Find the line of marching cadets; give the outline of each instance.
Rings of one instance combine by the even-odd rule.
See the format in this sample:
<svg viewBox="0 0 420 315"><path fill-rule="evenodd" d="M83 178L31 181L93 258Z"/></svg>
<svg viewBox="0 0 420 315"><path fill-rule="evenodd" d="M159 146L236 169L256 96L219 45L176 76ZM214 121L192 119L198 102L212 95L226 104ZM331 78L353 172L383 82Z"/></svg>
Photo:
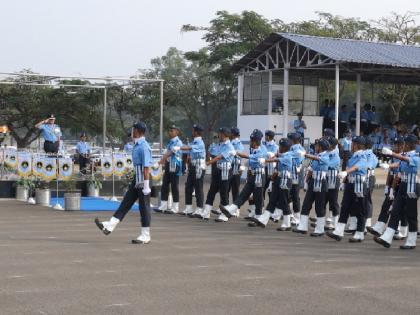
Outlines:
<svg viewBox="0 0 420 315"><path fill-rule="evenodd" d="M251 134L249 153L245 151L240 139L240 129L223 127L218 130L218 143L213 143L208 150L210 157L206 162L206 149L202 138L203 128L197 124L193 126L193 141L185 146L179 138L179 129L173 125L169 131L170 140L166 147L166 152L157 164L152 165L144 137L146 129L144 122L133 126L134 149L133 154L136 176L117 212L109 221L94 220L98 227L108 236L129 210L136 199L140 198L140 209L143 227L140 236L132 243L141 244L150 242L150 209L148 169L163 166L164 170L160 207L153 209L157 212L183 215L208 220L212 212L217 215L216 222L226 222L239 216L242 205L249 201L249 214L245 218L249 227L265 227L270 221L281 222L277 230L308 234L309 224L316 229L309 235L316 237L327 236L340 242L346 232L352 235L348 242L362 242L367 231L373 234L375 242L389 248L393 239L406 239L400 249L415 249L417 236L417 206L418 192L417 173L420 166L420 159L415 149L418 140L415 134L397 138L393 149L384 148L381 153L390 158L391 164L379 163L380 168L389 169L385 190L385 199L377 222L371 226L373 208L372 194L375 183L375 169L378 165L378 159L372 151L372 142L369 137L357 136L351 139L351 155L346 161L345 171L340 171L341 165L337 139L331 129L325 129L322 137L315 142L314 154L307 153L301 145L300 133L290 133L276 144L274 140L275 132L268 130L264 134L256 128ZM185 210L179 211L179 178L182 173L182 155L185 151L189 154L187 180L185 186ZM304 188L306 192L302 205L299 196L302 165L305 159L311 160L304 177ZM206 169L211 164L211 184L204 201L203 183ZM241 173L246 169L244 160L248 160L246 183L240 191ZM220 197L219 209L212 208L217 192ZM338 190L344 190L340 208L338 201ZM173 201L171 208L168 203L169 189L172 193ZM309 216L314 204L316 219ZM194 191L196 198L196 209L192 203ZM229 204L230 191L234 202ZM326 209L328 203L329 217Z"/></svg>

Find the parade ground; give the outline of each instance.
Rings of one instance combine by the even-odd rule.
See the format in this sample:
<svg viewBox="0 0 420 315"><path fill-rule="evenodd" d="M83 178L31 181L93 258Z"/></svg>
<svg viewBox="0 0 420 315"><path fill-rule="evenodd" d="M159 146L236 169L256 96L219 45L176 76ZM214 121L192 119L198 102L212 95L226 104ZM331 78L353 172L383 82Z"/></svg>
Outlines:
<svg viewBox="0 0 420 315"><path fill-rule="evenodd" d="M235 219L228 223L206 222L177 215L153 214L152 229L152 242L148 245L131 245L131 239L139 235L138 212L131 212L111 236L104 236L93 223L94 217L108 218L111 212L65 212L27 204L13 200L0 200L0 296L1 314L329 314L420 314L420 292L418 271L420 267L420 249L402 252L398 247L401 241L395 241L392 248L387 250L374 243L369 234L363 244L349 244L347 238L339 243L327 238L314 238L289 232L278 232L274 223L265 228L248 228L245 219ZM374 192L375 220L383 195L382 188Z"/></svg>

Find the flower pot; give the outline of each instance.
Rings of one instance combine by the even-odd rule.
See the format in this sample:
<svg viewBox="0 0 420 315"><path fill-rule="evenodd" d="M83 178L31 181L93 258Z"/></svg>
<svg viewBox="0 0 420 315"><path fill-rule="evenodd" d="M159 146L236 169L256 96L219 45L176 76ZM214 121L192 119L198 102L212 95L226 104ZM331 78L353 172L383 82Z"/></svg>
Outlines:
<svg viewBox="0 0 420 315"><path fill-rule="evenodd" d="M51 194L50 189L36 189L35 195L36 203L37 204L44 206L50 206L50 204Z"/></svg>
<svg viewBox="0 0 420 315"><path fill-rule="evenodd" d="M81 198L81 193L79 192L67 192L65 193L64 194L64 207L66 211L69 211L80 210Z"/></svg>
<svg viewBox="0 0 420 315"><path fill-rule="evenodd" d="M29 188L23 186L19 186L19 184L16 188L16 199L22 201L26 201L28 199L29 195Z"/></svg>
<svg viewBox="0 0 420 315"><path fill-rule="evenodd" d="M96 188L94 184L90 183L88 183L87 186L87 196L90 197L99 197L99 188Z"/></svg>

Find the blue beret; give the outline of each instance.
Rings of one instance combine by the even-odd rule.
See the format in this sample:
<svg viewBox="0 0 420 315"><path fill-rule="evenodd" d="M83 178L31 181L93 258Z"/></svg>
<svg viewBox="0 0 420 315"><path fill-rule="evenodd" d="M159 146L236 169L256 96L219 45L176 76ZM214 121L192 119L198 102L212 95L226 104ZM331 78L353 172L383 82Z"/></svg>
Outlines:
<svg viewBox="0 0 420 315"><path fill-rule="evenodd" d="M290 148L291 144L289 139L285 138L281 138L283 139L280 139L279 144L280 147L287 148L287 149Z"/></svg>
<svg viewBox="0 0 420 315"><path fill-rule="evenodd" d="M359 144L364 145L366 144L366 140L365 137L361 136L356 136L352 138L352 142Z"/></svg>
<svg viewBox="0 0 420 315"><path fill-rule="evenodd" d="M318 145L324 150L328 150L330 148L330 144L328 140L323 138L321 138L320 140L319 138Z"/></svg>
<svg viewBox="0 0 420 315"><path fill-rule="evenodd" d="M202 132L204 130L202 126L198 124L194 124L193 126L193 130L198 132Z"/></svg>
<svg viewBox="0 0 420 315"><path fill-rule="evenodd" d="M413 135L414 134L410 134L406 136L405 135L404 141L407 143L417 143L418 139L417 136Z"/></svg>
<svg viewBox="0 0 420 315"><path fill-rule="evenodd" d="M231 133L234 135L239 136L240 134L240 129L237 127L232 127L231 129Z"/></svg>
<svg viewBox="0 0 420 315"><path fill-rule="evenodd" d="M143 122L138 122L134 124L133 127L134 128L140 131L145 132L147 129L147 127L145 123Z"/></svg>
<svg viewBox="0 0 420 315"><path fill-rule="evenodd" d="M250 139L253 140L260 141L263 137L263 136L262 132L258 129L254 129L250 136Z"/></svg>
<svg viewBox="0 0 420 315"><path fill-rule="evenodd" d="M330 146L336 146L338 144L338 140L334 137L331 136L327 138L328 142L329 142Z"/></svg>
<svg viewBox="0 0 420 315"><path fill-rule="evenodd" d="M365 136L365 145L368 146L372 146L373 144L373 142L370 136Z"/></svg>
<svg viewBox="0 0 420 315"><path fill-rule="evenodd" d="M226 127L220 127L218 131L218 132L228 136L229 134L230 136L230 129Z"/></svg>
<svg viewBox="0 0 420 315"><path fill-rule="evenodd" d="M402 136L398 136L394 138L394 144L404 144L405 140L404 142L404 137Z"/></svg>
<svg viewBox="0 0 420 315"><path fill-rule="evenodd" d="M265 133L265 135L270 137L274 137L275 135L274 131L270 130L266 130Z"/></svg>
<svg viewBox="0 0 420 315"><path fill-rule="evenodd" d="M86 137L87 136L85 132L82 132L80 136L81 137Z"/></svg>

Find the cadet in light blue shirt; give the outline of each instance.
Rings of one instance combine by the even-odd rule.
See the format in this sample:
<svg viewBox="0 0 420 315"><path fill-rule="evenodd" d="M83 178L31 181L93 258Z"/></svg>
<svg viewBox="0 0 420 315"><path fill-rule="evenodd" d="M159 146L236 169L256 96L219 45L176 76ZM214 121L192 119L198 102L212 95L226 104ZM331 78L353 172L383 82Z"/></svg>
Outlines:
<svg viewBox="0 0 420 315"><path fill-rule="evenodd" d="M145 138L145 133L147 129L146 124L142 122L140 122L133 125L132 136L135 143L132 153L132 157L135 173L135 177L129 186L128 191L125 193L124 198L119 207L109 221L100 222L98 218L94 219L98 228L106 235L110 234L122 220L137 200L138 200L141 220L141 232L137 239L132 240L132 244L145 244L149 243L151 239L150 234L150 223L151 219L150 206L150 195L151 191L149 181L149 168L153 165L151 148Z"/></svg>
<svg viewBox="0 0 420 315"><path fill-rule="evenodd" d="M47 153L58 153L60 144L60 140L62 135L61 130L59 126L55 124L55 116L51 114L47 119L40 122L34 126L41 131L41 135L44 139L44 151Z"/></svg>
<svg viewBox="0 0 420 315"><path fill-rule="evenodd" d="M263 141L262 146L263 144L266 149L268 158L274 157L277 153L279 148L274 139L275 135L275 132L271 130L266 130L265 133L265 141ZM272 163L267 163L265 167L266 176L266 180L263 194L265 199L265 195L268 188L270 184L272 175L273 175L276 167L276 163L274 162Z"/></svg>
<svg viewBox="0 0 420 315"><path fill-rule="evenodd" d="M232 195L232 201L236 200L239 194L240 183L242 174L241 167L241 162L242 164L241 158L237 155L235 155L232 165L232 175L230 181L229 187L229 191L231 191ZM240 130L236 127L231 127L231 142L236 152L244 152L244 147L240 139Z"/></svg>
<svg viewBox="0 0 420 315"><path fill-rule="evenodd" d="M91 150L90 146L88 142L86 142L87 138L86 134L82 133L80 137L80 141L77 143L76 148L76 153L78 154L79 166L80 171L82 174L86 174L86 167L89 161L90 150Z"/></svg>
<svg viewBox="0 0 420 315"><path fill-rule="evenodd" d="M290 150L292 153L292 159L293 165L291 179L292 177L292 186L290 190L291 199L293 204L294 215L291 217L292 223L297 225L299 222L299 216L301 208L301 205L299 193L301 188L299 183L301 167L303 162L304 158L301 153L305 151L301 144L301 135L298 133L290 133L287 135L292 144Z"/></svg>
<svg viewBox="0 0 420 315"><path fill-rule="evenodd" d="M327 184L326 205L328 202L331 217L326 219L326 228L330 230L334 229L338 221L339 210L338 197L340 182L338 178L338 174L340 167L340 158L339 153L335 149L338 144L338 140L334 137L328 137L327 139L330 145L330 149L328 150L329 158L329 162L327 174Z"/></svg>
<svg viewBox="0 0 420 315"><path fill-rule="evenodd" d="M161 197L161 206L153 210L158 212L174 214L179 212L179 177L182 173L182 151L181 153L182 142L178 137L180 132L179 128L172 124L168 131L168 135L170 139L166 147L166 152L158 164L164 166L164 175L162 180ZM171 189L173 201L172 206L169 210L168 206L169 188Z"/></svg>

